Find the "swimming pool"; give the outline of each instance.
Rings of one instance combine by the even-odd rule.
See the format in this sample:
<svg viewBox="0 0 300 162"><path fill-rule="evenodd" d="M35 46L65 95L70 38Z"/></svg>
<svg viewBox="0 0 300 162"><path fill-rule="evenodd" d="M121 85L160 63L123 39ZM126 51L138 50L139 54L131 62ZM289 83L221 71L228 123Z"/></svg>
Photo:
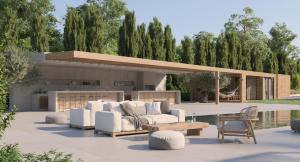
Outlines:
<svg viewBox="0 0 300 162"><path fill-rule="evenodd" d="M280 111L272 111L258 112L258 115L259 121L257 121L255 125L255 129L261 129L274 128L286 126L290 126L290 123L292 119L300 119L300 110L284 110ZM210 124L215 125L217 121L217 116L215 115L209 115L205 116L194 116L194 121L204 122L208 122ZM186 121L191 121L192 119L192 117L186 117Z"/></svg>

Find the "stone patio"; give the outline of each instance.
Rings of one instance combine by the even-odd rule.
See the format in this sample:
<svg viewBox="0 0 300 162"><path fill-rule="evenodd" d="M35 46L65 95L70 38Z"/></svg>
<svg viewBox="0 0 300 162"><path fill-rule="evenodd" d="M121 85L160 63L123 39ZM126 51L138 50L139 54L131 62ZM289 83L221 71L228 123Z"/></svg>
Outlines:
<svg viewBox="0 0 300 162"><path fill-rule="evenodd" d="M3 138L4 143L19 143L23 152L45 152L52 148L64 152L73 154L75 159L80 158L85 161L90 162L98 161L99 162L190 162L194 161L223 162L235 162L239 161L248 162L252 161L277 162L287 161L292 162L300 161L300 133L291 132L289 127L284 127L271 129L255 130L257 136L258 144L254 145L252 139L233 137L225 137L225 144L220 144L217 138L217 131L215 126L213 125L206 129L200 137L186 137L186 144L185 149L169 151L149 150L147 140L147 134L142 135L124 136L113 138L102 135L94 135L93 130L85 131L71 128L67 125L45 124L44 121L45 115L53 113L51 112L22 112L17 113L16 120L12 123L12 127L7 130ZM245 105L234 105L234 107L227 105L223 105L222 112L234 111L238 111L240 107ZM205 114L211 113L212 111L204 113L205 109L209 109L208 105L201 105L205 107L199 111ZM190 107L188 111L196 112ZM212 109L218 109L221 107L215 107ZM268 110L273 109L271 106ZM292 107L296 109L299 107ZM281 105L283 108L287 108Z"/></svg>

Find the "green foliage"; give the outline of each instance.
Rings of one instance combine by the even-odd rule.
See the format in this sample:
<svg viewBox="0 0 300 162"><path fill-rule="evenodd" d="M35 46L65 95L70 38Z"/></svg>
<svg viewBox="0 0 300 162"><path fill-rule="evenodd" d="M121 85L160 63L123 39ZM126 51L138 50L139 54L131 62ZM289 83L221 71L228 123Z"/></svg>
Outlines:
<svg viewBox="0 0 300 162"><path fill-rule="evenodd" d="M165 28L164 33L164 37L165 41L164 39L165 56L165 60L168 61L174 61L175 59L175 55L176 41L173 37L171 28L168 24Z"/></svg>
<svg viewBox="0 0 300 162"><path fill-rule="evenodd" d="M200 33L194 36L194 48L195 58L194 60L195 64L202 65L215 66L216 64L215 46L215 42L214 37L212 33L204 32L200 32Z"/></svg>
<svg viewBox="0 0 300 162"><path fill-rule="evenodd" d="M184 38L185 39L181 41L182 51L181 58L181 62L184 63L189 64L193 64L194 62L193 49L193 45L192 41L189 37L185 36Z"/></svg>
<svg viewBox="0 0 300 162"><path fill-rule="evenodd" d="M226 37L228 44L229 54L228 58L229 68L236 69L237 69L238 59L238 45L239 43L237 33L236 31L231 31L233 32L228 32L224 35L226 35Z"/></svg>
<svg viewBox="0 0 300 162"><path fill-rule="evenodd" d="M161 22L155 17L153 18L153 22L150 22L148 29L148 32L151 38L152 42L152 59L157 60L165 60L166 56L165 58L164 40L164 33L163 31Z"/></svg>
<svg viewBox="0 0 300 162"><path fill-rule="evenodd" d="M27 50L15 47L8 47L3 54L1 54L5 59L5 64L4 62L7 78L8 84L11 85L17 83L22 83L34 80L37 80L40 76L39 72L35 67L34 63L32 62L35 56L36 58L37 54L38 53L30 52Z"/></svg>
<svg viewBox="0 0 300 162"><path fill-rule="evenodd" d="M72 155L70 154L66 154L62 152L58 152L55 150L51 150L47 152L40 154L33 153L23 154L22 153L19 148L17 144L12 144L14 145L7 145L1 146L0 151L0 161L3 162L72 162ZM77 160L77 162L81 162L83 160Z"/></svg>
<svg viewBox="0 0 300 162"><path fill-rule="evenodd" d="M85 29L84 20L81 16L78 9L73 8L69 7L67 13L65 20L64 33L64 46L65 50L72 50L85 51L86 49L86 34Z"/></svg>
<svg viewBox="0 0 300 162"><path fill-rule="evenodd" d="M80 8L81 16L82 16L84 20L84 24L86 33L86 51L91 52L101 53L103 51L104 45L104 20L103 15L101 11L101 8L95 4L87 4L89 5L84 5L81 7Z"/></svg>
<svg viewBox="0 0 300 162"><path fill-rule="evenodd" d="M136 21L135 17L134 12L128 12L125 14L125 18L122 25L119 30L119 55L132 57L136 57L138 56L139 48L138 46L139 42L139 38L138 34L136 30Z"/></svg>
<svg viewBox="0 0 300 162"><path fill-rule="evenodd" d="M229 67L228 58L228 44L226 39L224 33L222 35L221 33L217 39L216 46L216 54L217 60L216 64L218 67L227 68Z"/></svg>
<svg viewBox="0 0 300 162"><path fill-rule="evenodd" d="M8 88L9 84L8 79L8 75L7 75L9 71L6 68L6 61L4 55L0 55L0 139L4 133L5 129L9 127L11 122L14 118L15 113L16 109L15 107L10 111L8 112L7 104Z"/></svg>
<svg viewBox="0 0 300 162"><path fill-rule="evenodd" d="M284 74L288 74L290 73L289 68L289 59L293 56L299 53L299 49L293 45L292 46L292 41L296 38L296 34L295 34L290 30L287 28L286 24L282 24L276 23L274 27L271 28L270 32L271 38L269 41L269 47L271 48L272 52L276 54L278 62L278 65L279 73Z"/></svg>
<svg viewBox="0 0 300 162"><path fill-rule="evenodd" d="M145 54L144 58L150 59L154 56L151 55L153 54L152 49L152 43L151 36L148 34L146 34L145 44L145 48L144 51L145 49Z"/></svg>
<svg viewBox="0 0 300 162"><path fill-rule="evenodd" d="M138 39L137 37L138 45L138 57L141 58L145 58L146 56L146 40L147 42L146 38L147 40L146 26L143 22L142 24L137 26L137 33Z"/></svg>
<svg viewBox="0 0 300 162"><path fill-rule="evenodd" d="M259 53L259 49L257 47L253 47L251 51L251 60L252 66L251 66L253 70L261 72L263 71L263 64L261 56Z"/></svg>
<svg viewBox="0 0 300 162"><path fill-rule="evenodd" d="M0 161L3 162L20 162L24 161L22 159L22 154L18 148L18 145L14 144L16 145L6 145L1 147L0 150Z"/></svg>

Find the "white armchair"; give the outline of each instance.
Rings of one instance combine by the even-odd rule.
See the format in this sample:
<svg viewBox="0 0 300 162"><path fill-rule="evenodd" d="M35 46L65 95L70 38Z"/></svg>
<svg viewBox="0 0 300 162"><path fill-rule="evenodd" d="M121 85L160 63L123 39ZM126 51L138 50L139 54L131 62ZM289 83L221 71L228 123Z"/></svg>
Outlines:
<svg viewBox="0 0 300 162"><path fill-rule="evenodd" d="M122 129L122 118L121 113L117 112L101 111L97 112L96 113L96 122L97 124L95 126L95 133L98 133L97 130L101 130L103 132L111 133L116 132L120 132Z"/></svg>
<svg viewBox="0 0 300 162"><path fill-rule="evenodd" d="M87 104L86 108L82 109L83 108L71 109L70 112L70 127L78 128L83 129L91 129L95 127L95 115L97 111L102 111L104 102L100 101L88 101Z"/></svg>

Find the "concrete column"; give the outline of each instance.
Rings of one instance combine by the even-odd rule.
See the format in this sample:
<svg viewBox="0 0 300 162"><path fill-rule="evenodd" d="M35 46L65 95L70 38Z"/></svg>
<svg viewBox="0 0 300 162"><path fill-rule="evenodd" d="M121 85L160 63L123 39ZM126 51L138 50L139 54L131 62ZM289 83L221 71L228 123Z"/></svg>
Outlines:
<svg viewBox="0 0 300 162"><path fill-rule="evenodd" d="M220 78L219 80L220 76L219 72L215 72L215 100L216 104L219 104L219 94L220 82L219 84Z"/></svg>

